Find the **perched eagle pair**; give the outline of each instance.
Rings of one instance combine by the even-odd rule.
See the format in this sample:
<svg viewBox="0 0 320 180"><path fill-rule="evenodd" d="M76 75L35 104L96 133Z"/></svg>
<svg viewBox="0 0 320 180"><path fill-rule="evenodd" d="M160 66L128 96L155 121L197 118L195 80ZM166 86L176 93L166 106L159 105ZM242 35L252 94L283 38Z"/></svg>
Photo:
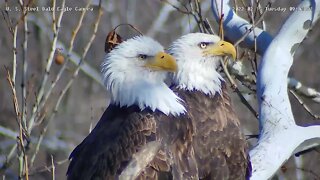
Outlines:
<svg viewBox="0 0 320 180"><path fill-rule="evenodd" d="M67 173L68 179L84 180L95 179L119 179L128 165L139 153L143 153L146 149L152 147L153 143L159 144L159 148L146 166L139 173L137 179L214 179L218 180L229 179L247 179L250 172L250 164L247 151L247 144L240 130L239 120L232 109L230 99L227 93L225 82L217 71L220 59L225 55L229 55L235 58L236 52L234 47L229 42L221 41L218 36L200 33L192 33L181 37L170 46L168 54L164 52L164 48L159 43L148 37L140 36L124 41L107 54L102 65L102 71L105 84L111 95L111 101L109 106L94 129L74 150L70 156L71 161ZM168 76L173 81L170 89L164 81Z"/></svg>

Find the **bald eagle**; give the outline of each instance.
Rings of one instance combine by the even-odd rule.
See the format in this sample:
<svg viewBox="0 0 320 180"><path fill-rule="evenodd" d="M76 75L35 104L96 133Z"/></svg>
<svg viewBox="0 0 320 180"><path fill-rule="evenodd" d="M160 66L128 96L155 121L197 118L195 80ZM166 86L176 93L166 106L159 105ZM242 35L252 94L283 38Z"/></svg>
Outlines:
<svg viewBox="0 0 320 180"><path fill-rule="evenodd" d="M226 179L247 179L250 175L251 167L248 155L248 149L246 141L241 131L240 122L233 109L227 91L225 81L217 71L220 64L220 59L224 56L231 56L235 59L236 55L236 51L233 45L225 41L220 40L218 36L200 33L190 33L173 42L168 52L175 57L178 65L178 72L174 74L173 79L174 84L173 89L179 97L184 100L187 111L187 116L183 116L191 119L195 127L192 141L192 145L196 162L199 179L215 179L219 180ZM187 179L187 175L182 175L179 179Z"/></svg>
<svg viewBox="0 0 320 180"><path fill-rule="evenodd" d="M163 173L163 177L171 177L166 173L171 170L172 156L177 160L189 157L176 156L181 152L185 152L187 146L184 139L189 139L193 133L192 123L187 117L181 118L186 115L186 110L181 99L164 83L164 81L168 72L176 71L177 67L176 63L173 57L168 54L164 53L164 48L157 42L150 38L143 36L139 36L123 42L106 55L104 62L102 64L102 71L105 85L111 94L111 100L110 104L95 127L91 132L73 151L70 156L71 161L69 165L67 173L68 179L118 179L122 172L137 153L141 152L151 142L160 142L161 145L156 155L144 169L139 174L138 179L155 179Z"/></svg>
<svg viewBox="0 0 320 180"><path fill-rule="evenodd" d="M175 41L171 46L169 52L177 59L178 67L173 57L163 52L163 47L157 42L147 37L140 36L123 42L107 54L102 65L102 71L105 84L111 95L111 102L94 129L74 150L70 156L71 161L67 173L69 179L118 179L124 170L136 155L142 152L153 142L160 142L161 145L153 158L140 173L136 179L244 179L250 166L247 154L247 145L239 127L239 121L231 107L230 99L226 91L226 86L223 79L216 70L219 64L219 58L225 55L235 56L235 49L231 44L220 40L217 36L198 33L186 35ZM168 72L173 72L178 70L173 77L174 86L170 90L164 82Z"/></svg>

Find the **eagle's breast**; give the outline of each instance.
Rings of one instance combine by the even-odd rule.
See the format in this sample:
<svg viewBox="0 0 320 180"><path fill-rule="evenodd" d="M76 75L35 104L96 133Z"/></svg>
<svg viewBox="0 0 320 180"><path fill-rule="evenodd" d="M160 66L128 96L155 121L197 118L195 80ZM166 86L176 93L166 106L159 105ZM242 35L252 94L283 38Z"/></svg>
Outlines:
<svg viewBox="0 0 320 180"><path fill-rule="evenodd" d="M224 83L223 85L221 93L215 93L215 95L207 95L199 91L188 91L176 89L176 91L179 95L186 103L187 112L195 127L195 132L192 144L195 152L195 157L198 165L199 173L199 178L222 179L245 179L246 175L246 171L248 164L248 160L247 153L248 149L246 141L242 133L239 120L231 106L231 102Z"/></svg>

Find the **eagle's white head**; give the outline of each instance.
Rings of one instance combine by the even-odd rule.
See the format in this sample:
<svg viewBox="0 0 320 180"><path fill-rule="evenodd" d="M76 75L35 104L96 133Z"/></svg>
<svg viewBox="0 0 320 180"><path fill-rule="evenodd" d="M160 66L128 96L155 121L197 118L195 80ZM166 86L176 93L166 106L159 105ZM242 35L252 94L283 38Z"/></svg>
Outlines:
<svg viewBox="0 0 320 180"><path fill-rule="evenodd" d="M223 79L217 71L221 58L226 55L231 55L235 60L236 51L233 45L225 41L221 41L219 37L215 35L206 34L202 33L191 33L186 35L185 35L173 42L169 49L169 53L175 57L179 68L178 69L177 73L174 74L173 81L180 89L184 89L189 91L193 91L195 90L200 91L206 94L214 95L216 92L221 93L221 82Z"/></svg>
<svg viewBox="0 0 320 180"><path fill-rule="evenodd" d="M186 112L185 109L181 102L182 100L172 92L172 91L164 82L168 72L173 72L177 70L177 65L175 60L171 55L164 53L164 49L158 42L148 37L142 36L138 36L123 42L117 46L111 52L106 55L103 63L102 64L102 70L104 83L111 95L111 103L118 104L122 107L125 106L137 105L142 110L149 107L153 111L158 110L166 114L178 115Z"/></svg>

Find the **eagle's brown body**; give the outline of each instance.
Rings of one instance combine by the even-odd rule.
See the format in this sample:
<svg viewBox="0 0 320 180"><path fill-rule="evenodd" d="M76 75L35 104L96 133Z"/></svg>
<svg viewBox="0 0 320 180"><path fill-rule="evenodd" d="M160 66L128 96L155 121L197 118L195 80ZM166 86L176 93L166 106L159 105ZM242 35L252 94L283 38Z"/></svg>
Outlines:
<svg viewBox="0 0 320 180"><path fill-rule="evenodd" d="M172 116L167 116L160 112L153 112L148 109L141 111L137 106L133 106L120 108L114 105L110 105L94 129L71 154L70 157L72 160L69 166L67 174L69 179L82 179L86 180L93 179L116 179L127 165L134 155L145 146L148 142L159 141L163 144L159 152L147 167L140 175L138 179L158 179L159 175L166 179L171 177L170 172L171 157L176 155L170 154L174 148L175 153L185 152L188 149L185 142L189 142L190 138L193 133L191 122L186 121L182 123L182 121Z"/></svg>
<svg viewBox="0 0 320 180"><path fill-rule="evenodd" d="M195 128L192 144L195 152L195 158L197 163L199 178L202 179L214 179L219 180L228 179L232 180L241 179L247 179L251 172L251 167L248 154L248 147L245 139L241 131L239 120L232 108L230 98L227 92L225 85L222 85L221 95L216 92L215 96L205 95L204 93L197 91L176 90L176 93L186 102L186 106L189 118L191 118Z"/></svg>
<svg viewBox="0 0 320 180"><path fill-rule="evenodd" d="M175 89L174 91L185 101L185 105L187 109L187 114L179 117L167 116L158 111L154 113L148 109L142 111L136 106L127 107L120 108L114 105L110 105L94 129L78 147L74 150L70 156L72 159L68 171L68 179L116 179L132 158L134 154L143 148L148 142L155 141L161 141L162 146L159 152L154 159L140 175L138 179L215 179L219 180L228 179L232 180L237 179L246 179L250 165L248 166L247 144L241 132L239 120L231 108L230 99L223 85L221 93L214 96L208 96L198 91L187 91Z"/></svg>

